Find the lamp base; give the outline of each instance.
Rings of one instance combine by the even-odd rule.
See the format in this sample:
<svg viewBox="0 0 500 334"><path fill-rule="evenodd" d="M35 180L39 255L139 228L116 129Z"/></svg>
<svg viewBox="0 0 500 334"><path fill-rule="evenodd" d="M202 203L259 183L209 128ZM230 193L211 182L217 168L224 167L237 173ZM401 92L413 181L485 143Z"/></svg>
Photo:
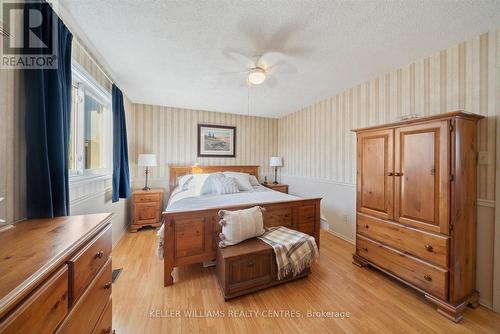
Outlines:
<svg viewBox="0 0 500 334"><path fill-rule="evenodd" d="M152 189L149 187L143 187L142 190L144 191L148 191Z"/></svg>
<svg viewBox="0 0 500 334"><path fill-rule="evenodd" d="M280 183L276 181L274 181L273 184L275 184L275 185Z"/></svg>

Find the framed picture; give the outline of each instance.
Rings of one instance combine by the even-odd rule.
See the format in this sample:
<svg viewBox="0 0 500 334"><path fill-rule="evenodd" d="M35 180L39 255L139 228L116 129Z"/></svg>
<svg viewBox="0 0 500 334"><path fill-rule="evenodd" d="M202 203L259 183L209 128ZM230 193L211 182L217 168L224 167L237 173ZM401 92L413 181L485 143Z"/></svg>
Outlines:
<svg viewBox="0 0 500 334"><path fill-rule="evenodd" d="M198 124L198 157L235 157L236 153L236 127L204 124Z"/></svg>

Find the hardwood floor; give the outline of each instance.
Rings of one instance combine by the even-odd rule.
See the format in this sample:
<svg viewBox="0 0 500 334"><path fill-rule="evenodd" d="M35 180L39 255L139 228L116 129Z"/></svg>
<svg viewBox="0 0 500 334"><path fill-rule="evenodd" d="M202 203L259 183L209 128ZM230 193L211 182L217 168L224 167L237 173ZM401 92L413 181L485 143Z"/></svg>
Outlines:
<svg viewBox="0 0 500 334"><path fill-rule="evenodd" d="M322 230L320 258L313 266L310 277L225 302L218 287L214 268L203 268L200 264L174 270L174 285L163 288L163 265L156 255L156 231L150 230L132 234L128 232L113 251L113 268L123 267L123 271L118 280L113 286L113 324L118 334L131 333L344 333L500 333L500 315L482 307L475 310L470 309L464 310L464 320L458 325L442 317L417 293L385 275L372 269L359 268L351 263L354 246ZM307 318L307 311L349 312L350 317L338 318L327 317ZM299 312L302 317L294 318Z"/></svg>

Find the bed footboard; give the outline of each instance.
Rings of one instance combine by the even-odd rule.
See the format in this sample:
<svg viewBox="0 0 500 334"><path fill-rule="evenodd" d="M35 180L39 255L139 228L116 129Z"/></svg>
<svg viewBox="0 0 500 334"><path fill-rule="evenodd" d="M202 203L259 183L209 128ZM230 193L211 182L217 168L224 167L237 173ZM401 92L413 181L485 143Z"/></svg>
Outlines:
<svg viewBox="0 0 500 334"><path fill-rule="evenodd" d="M173 285L172 270L176 267L215 259L217 246L216 240L222 229L218 223L218 211L222 209L227 210L235 210L247 208L259 205L265 208L264 220L265 226L283 226L303 232L315 237L318 248L320 244L320 204L321 198L313 198L294 201L232 206L203 210L194 210L163 213L163 218L165 226L164 231L164 286Z"/></svg>

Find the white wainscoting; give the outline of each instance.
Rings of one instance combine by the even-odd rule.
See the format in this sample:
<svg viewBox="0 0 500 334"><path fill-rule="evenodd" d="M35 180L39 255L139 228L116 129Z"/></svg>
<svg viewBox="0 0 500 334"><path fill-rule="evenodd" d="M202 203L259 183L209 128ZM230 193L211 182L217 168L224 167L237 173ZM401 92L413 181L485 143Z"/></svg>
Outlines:
<svg viewBox="0 0 500 334"><path fill-rule="evenodd" d="M70 183L70 211L71 215L77 215L99 213L110 212L114 213L112 220L112 231L113 247L120 240L126 231L130 221L129 199L121 199L117 203L112 203L112 181L110 177L101 177L99 178L91 179L80 181Z"/></svg>
<svg viewBox="0 0 500 334"><path fill-rule="evenodd" d="M329 232L355 245L355 236L356 186L352 184L341 183L329 180L294 176L286 175L282 175L281 181L289 185L289 193L304 197L322 197L321 206L322 215L328 220ZM480 302L484 307L492 308L493 304L493 272L494 250L494 225L495 201L478 199L477 260L477 280L476 287L480 294Z"/></svg>

